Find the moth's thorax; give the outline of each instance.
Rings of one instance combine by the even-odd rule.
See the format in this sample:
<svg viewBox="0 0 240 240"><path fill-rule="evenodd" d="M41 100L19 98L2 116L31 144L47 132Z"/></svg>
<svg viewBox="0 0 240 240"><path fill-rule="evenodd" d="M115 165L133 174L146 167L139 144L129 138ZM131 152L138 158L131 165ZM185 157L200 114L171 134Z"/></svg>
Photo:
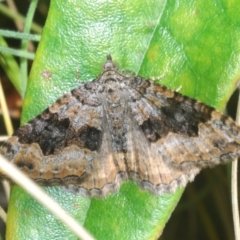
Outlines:
<svg viewBox="0 0 240 240"><path fill-rule="evenodd" d="M125 77L116 70L108 70L104 72L103 73L100 77L99 76L98 82L104 85L104 84L108 84L109 81L114 80L120 83L124 81Z"/></svg>
<svg viewBox="0 0 240 240"><path fill-rule="evenodd" d="M105 80L104 89L104 93L103 93L105 101L104 102L104 110L106 111L106 115L108 120L108 127L111 134L112 139L111 140L113 147L114 151L122 151L125 145L126 140L124 134L125 130L126 132L125 125L126 113L127 105L126 100L127 98L126 91L127 90L122 87L122 83L115 78L108 78Z"/></svg>

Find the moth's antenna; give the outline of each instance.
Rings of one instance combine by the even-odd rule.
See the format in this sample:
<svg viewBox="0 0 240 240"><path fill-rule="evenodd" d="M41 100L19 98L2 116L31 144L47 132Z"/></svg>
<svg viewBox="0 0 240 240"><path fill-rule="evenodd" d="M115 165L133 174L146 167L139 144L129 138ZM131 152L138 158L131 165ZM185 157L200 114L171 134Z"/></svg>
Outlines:
<svg viewBox="0 0 240 240"><path fill-rule="evenodd" d="M112 59L111 54L107 54L107 60L112 61Z"/></svg>
<svg viewBox="0 0 240 240"><path fill-rule="evenodd" d="M113 70L118 70L118 65L117 63L112 61L112 59L111 54L108 54L107 57L107 59L104 65L103 64L103 69L104 71Z"/></svg>

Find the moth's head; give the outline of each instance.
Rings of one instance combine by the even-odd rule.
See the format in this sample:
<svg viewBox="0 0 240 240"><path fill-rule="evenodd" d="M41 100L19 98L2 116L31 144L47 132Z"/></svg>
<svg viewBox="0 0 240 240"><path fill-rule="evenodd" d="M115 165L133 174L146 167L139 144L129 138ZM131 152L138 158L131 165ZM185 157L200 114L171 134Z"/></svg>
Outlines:
<svg viewBox="0 0 240 240"><path fill-rule="evenodd" d="M118 70L118 65L117 63L112 61L112 58L110 54L108 54L107 57L107 59L103 66L103 69L104 71L109 70Z"/></svg>

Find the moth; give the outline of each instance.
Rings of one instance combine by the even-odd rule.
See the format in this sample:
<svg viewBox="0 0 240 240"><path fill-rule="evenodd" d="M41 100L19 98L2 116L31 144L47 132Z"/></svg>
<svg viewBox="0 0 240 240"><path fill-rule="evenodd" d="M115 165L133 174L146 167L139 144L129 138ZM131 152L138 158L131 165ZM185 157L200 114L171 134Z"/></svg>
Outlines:
<svg viewBox="0 0 240 240"><path fill-rule="evenodd" d="M208 106L164 87L140 76L129 76L121 73L109 54L101 74L94 80L81 85L61 97L55 103L25 125L19 128L1 147L0 153L8 159L32 179L42 185L60 185L68 187L78 193L92 197L103 197L118 190L122 182L132 180L141 187L156 195L173 192L179 187L183 187L197 175L202 168L214 166L221 163L227 163L240 155L240 128L234 121ZM0 178L8 178L5 174L0 169Z"/></svg>

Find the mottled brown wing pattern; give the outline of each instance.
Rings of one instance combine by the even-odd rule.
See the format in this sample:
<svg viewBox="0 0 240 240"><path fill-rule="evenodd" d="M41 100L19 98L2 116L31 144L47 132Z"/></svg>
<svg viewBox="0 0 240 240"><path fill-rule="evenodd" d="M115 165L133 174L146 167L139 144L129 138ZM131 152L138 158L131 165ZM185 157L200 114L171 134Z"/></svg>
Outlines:
<svg viewBox="0 0 240 240"><path fill-rule="evenodd" d="M173 192L180 186L185 186L187 182L192 181L197 173L204 167L227 162L239 155L240 137L240 128L228 117L224 116L213 109L194 100L138 76L127 76L118 72L117 66L108 55L103 72L100 76L93 81L80 86L63 96L50 107L17 131L0 149L1 153L31 178L42 185L63 185L75 192L90 196L105 196L109 193L117 191L123 181L131 179L143 188L155 194L161 194L165 192ZM0 169L0 178L7 177Z"/></svg>
<svg viewBox="0 0 240 240"><path fill-rule="evenodd" d="M147 131L144 126L145 135L148 139L155 138L154 144L164 161L172 166L183 170L190 169L195 166L202 168L206 166L213 166L217 164L232 160L234 157L239 156L240 136L240 129L232 119L201 103L175 92L169 90L164 87L153 83L146 89L146 93L142 99L147 99L151 102L162 103L160 108L155 108L156 104L147 104L152 107L153 113L149 112L148 116ZM160 119L154 120L157 113ZM146 120L142 125L146 126ZM165 126L163 131L161 125ZM165 102L162 99L164 96ZM163 93L159 96L160 92Z"/></svg>
<svg viewBox="0 0 240 240"><path fill-rule="evenodd" d="M2 146L1 151L4 155L25 172L32 178L39 181L50 183L66 177L77 176L81 176L87 169L91 167L92 160L97 154L93 151L100 148L100 142L95 140L101 138L102 131L101 127L102 117L102 107L88 105L88 111L85 105L74 96L75 91L65 95L54 104L28 123L17 130L15 134ZM81 87L77 91L81 91Z"/></svg>
<svg viewBox="0 0 240 240"><path fill-rule="evenodd" d="M232 161L235 157L239 156L240 137L239 133L240 129L230 118L201 103L170 90L165 87L146 80L137 76L131 83L130 94L132 100L129 104L131 109L133 121L137 122L137 125L127 132L135 134L136 144L138 147L135 155L131 173L133 177L140 185L156 194L160 194L164 192L171 192L175 191L177 187L186 185L186 183L193 180L195 176L202 168ZM139 163L137 168L134 169L134 164Z"/></svg>

